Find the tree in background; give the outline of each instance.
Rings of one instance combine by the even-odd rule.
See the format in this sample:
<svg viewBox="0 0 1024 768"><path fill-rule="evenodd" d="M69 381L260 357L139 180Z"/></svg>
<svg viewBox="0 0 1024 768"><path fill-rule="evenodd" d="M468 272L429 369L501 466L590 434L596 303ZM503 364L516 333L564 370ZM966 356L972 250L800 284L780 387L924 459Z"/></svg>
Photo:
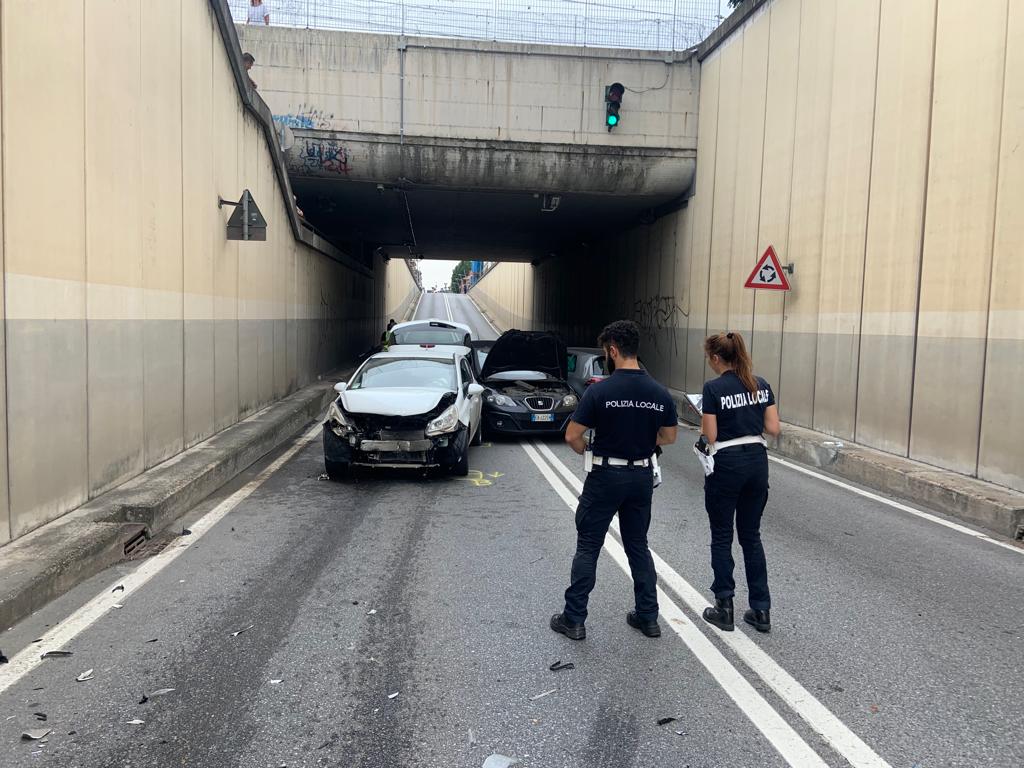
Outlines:
<svg viewBox="0 0 1024 768"><path fill-rule="evenodd" d="M451 282L451 291L460 293L462 280L471 272L471 265L470 261L459 261L453 270Z"/></svg>

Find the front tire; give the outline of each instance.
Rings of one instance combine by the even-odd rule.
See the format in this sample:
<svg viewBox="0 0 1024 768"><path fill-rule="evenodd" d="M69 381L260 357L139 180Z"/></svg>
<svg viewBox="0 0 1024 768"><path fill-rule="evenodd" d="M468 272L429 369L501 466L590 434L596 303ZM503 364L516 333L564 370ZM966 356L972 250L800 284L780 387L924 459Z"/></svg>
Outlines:
<svg viewBox="0 0 1024 768"><path fill-rule="evenodd" d="M331 481L337 482L341 482L347 479L350 474L350 464L346 462L337 462L325 460L325 464L326 472Z"/></svg>

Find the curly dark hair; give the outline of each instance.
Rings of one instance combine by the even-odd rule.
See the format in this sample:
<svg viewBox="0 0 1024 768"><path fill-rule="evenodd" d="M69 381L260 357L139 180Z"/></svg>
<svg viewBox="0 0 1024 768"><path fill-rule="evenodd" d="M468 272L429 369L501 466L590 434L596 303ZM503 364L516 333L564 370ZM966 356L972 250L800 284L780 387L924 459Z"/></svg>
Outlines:
<svg viewBox="0 0 1024 768"><path fill-rule="evenodd" d="M639 326L631 320L617 320L605 326L598 338L597 343L603 348L613 344L625 358L633 358L637 356L639 350L640 336Z"/></svg>

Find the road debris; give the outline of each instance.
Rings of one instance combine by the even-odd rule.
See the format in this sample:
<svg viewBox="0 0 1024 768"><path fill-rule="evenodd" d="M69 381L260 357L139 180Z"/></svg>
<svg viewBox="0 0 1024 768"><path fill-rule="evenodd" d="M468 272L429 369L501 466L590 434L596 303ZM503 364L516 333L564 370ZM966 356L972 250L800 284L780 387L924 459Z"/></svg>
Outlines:
<svg viewBox="0 0 1024 768"><path fill-rule="evenodd" d="M144 642L148 643L153 643L158 642L158 638L153 638Z"/></svg>
<svg viewBox="0 0 1024 768"><path fill-rule="evenodd" d="M41 655L41 659L54 658L61 658L68 657L72 655L72 651L58 650L48 651Z"/></svg>
<svg viewBox="0 0 1024 768"><path fill-rule="evenodd" d="M657 725L662 726L667 724L678 720L678 717L664 717L657 720Z"/></svg>
<svg viewBox="0 0 1024 768"><path fill-rule="evenodd" d="M2 650L0 650L0 664L4 664L9 663L9 661L7 657L2 653Z"/></svg>
<svg viewBox="0 0 1024 768"><path fill-rule="evenodd" d="M543 698L555 693L558 689L552 689L533 696L528 700L535 701Z"/></svg>
<svg viewBox="0 0 1024 768"><path fill-rule="evenodd" d="M268 682L272 685L276 685L281 683L284 681L281 679L272 679Z"/></svg>
<svg viewBox="0 0 1024 768"><path fill-rule="evenodd" d="M126 722L126 724L133 725L139 725L144 724L145 721L137 718Z"/></svg>
<svg viewBox="0 0 1024 768"><path fill-rule="evenodd" d="M190 529L183 527L182 529L181 536L187 536L192 534L192 532Z"/></svg>
<svg viewBox="0 0 1024 768"><path fill-rule="evenodd" d="M146 704L149 700L148 696L144 694L137 704L141 705Z"/></svg>
<svg viewBox="0 0 1024 768"><path fill-rule="evenodd" d="M684 731L680 730L675 730L677 731L674 731L677 736L683 736L685 735Z"/></svg>
<svg viewBox="0 0 1024 768"><path fill-rule="evenodd" d="M373 615L377 614L377 610L376 609L372 609L368 611L366 615L370 616Z"/></svg>
<svg viewBox="0 0 1024 768"><path fill-rule="evenodd" d="M21 736L21 740L30 740L37 741L42 739L52 732L52 729L34 729L23 732Z"/></svg>
<svg viewBox="0 0 1024 768"><path fill-rule="evenodd" d="M243 633L244 633L254 628L255 624L250 624L250 625L241 629L231 633L231 637L236 637Z"/></svg>
<svg viewBox="0 0 1024 768"><path fill-rule="evenodd" d="M123 584L119 585L118 585L111 590L112 594L119 591L124 592L125 588Z"/></svg>
<svg viewBox="0 0 1024 768"><path fill-rule="evenodd" d="M148 698L154 698L162 696L172 692L176 690L175 688L161 688L150 693Z"/></svg>
<svg viewBox="0 0 1024 768"><path fill-rule="evenodd" d="M511 766L519 764L521 762L516 758L510 757L494 753L484 761L482 768L508 768Z"/></svg>
<svg viewBox="0 0 1024 768"><path fill-rule="evenodd" d="M470 747L474 747L478 745L475 733L471 727L468 731L468 739Z"/></svg>
<svg viewBox="0 0 1024 768"><path fill-rule="evenodd" d="M49 719L46 713L40 712L34 712L33 715L39 722L45 722Z"/></svg>
<svg viewBox="0 0 1024 768"><path fill-rule="evenodd" d="M317 480L320 481L328 481L330 478L328 474L326 473L322 473L318 475Z"/></svg>
<svg viewBox="0 0 1024 768"><path fill-rule="evenodd" d="M570 662L562 663L560 659L549 666L549 670L554 672L564 670L571 670L575 668L574 663Z"/></svg>
<svg viewBox="0 0 1024 768"><path fill-rule="evenodd" d="M399 696L399 692L395 692L388 695L388 700L392 700Z"/></svg>
<svg viewBox="0 0 1024 768"><path fill-rule="evenodd" d="M112 607L116 609L120 609L124 607L124 604L120 603L116 603L118 604L113 604Z"/></svg>

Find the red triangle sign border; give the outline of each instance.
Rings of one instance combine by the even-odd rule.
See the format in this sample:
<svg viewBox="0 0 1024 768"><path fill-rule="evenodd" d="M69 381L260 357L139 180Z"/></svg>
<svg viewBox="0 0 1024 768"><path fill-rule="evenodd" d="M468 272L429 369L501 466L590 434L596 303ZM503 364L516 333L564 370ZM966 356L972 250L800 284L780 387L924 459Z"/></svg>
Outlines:
<svg viewBox="0 0 1024 768"><path fill-rule="evenodd" d="M786 291L792 289L773 246L769 245L764 253L755 266L744 284L745 288Z"/></svg>

